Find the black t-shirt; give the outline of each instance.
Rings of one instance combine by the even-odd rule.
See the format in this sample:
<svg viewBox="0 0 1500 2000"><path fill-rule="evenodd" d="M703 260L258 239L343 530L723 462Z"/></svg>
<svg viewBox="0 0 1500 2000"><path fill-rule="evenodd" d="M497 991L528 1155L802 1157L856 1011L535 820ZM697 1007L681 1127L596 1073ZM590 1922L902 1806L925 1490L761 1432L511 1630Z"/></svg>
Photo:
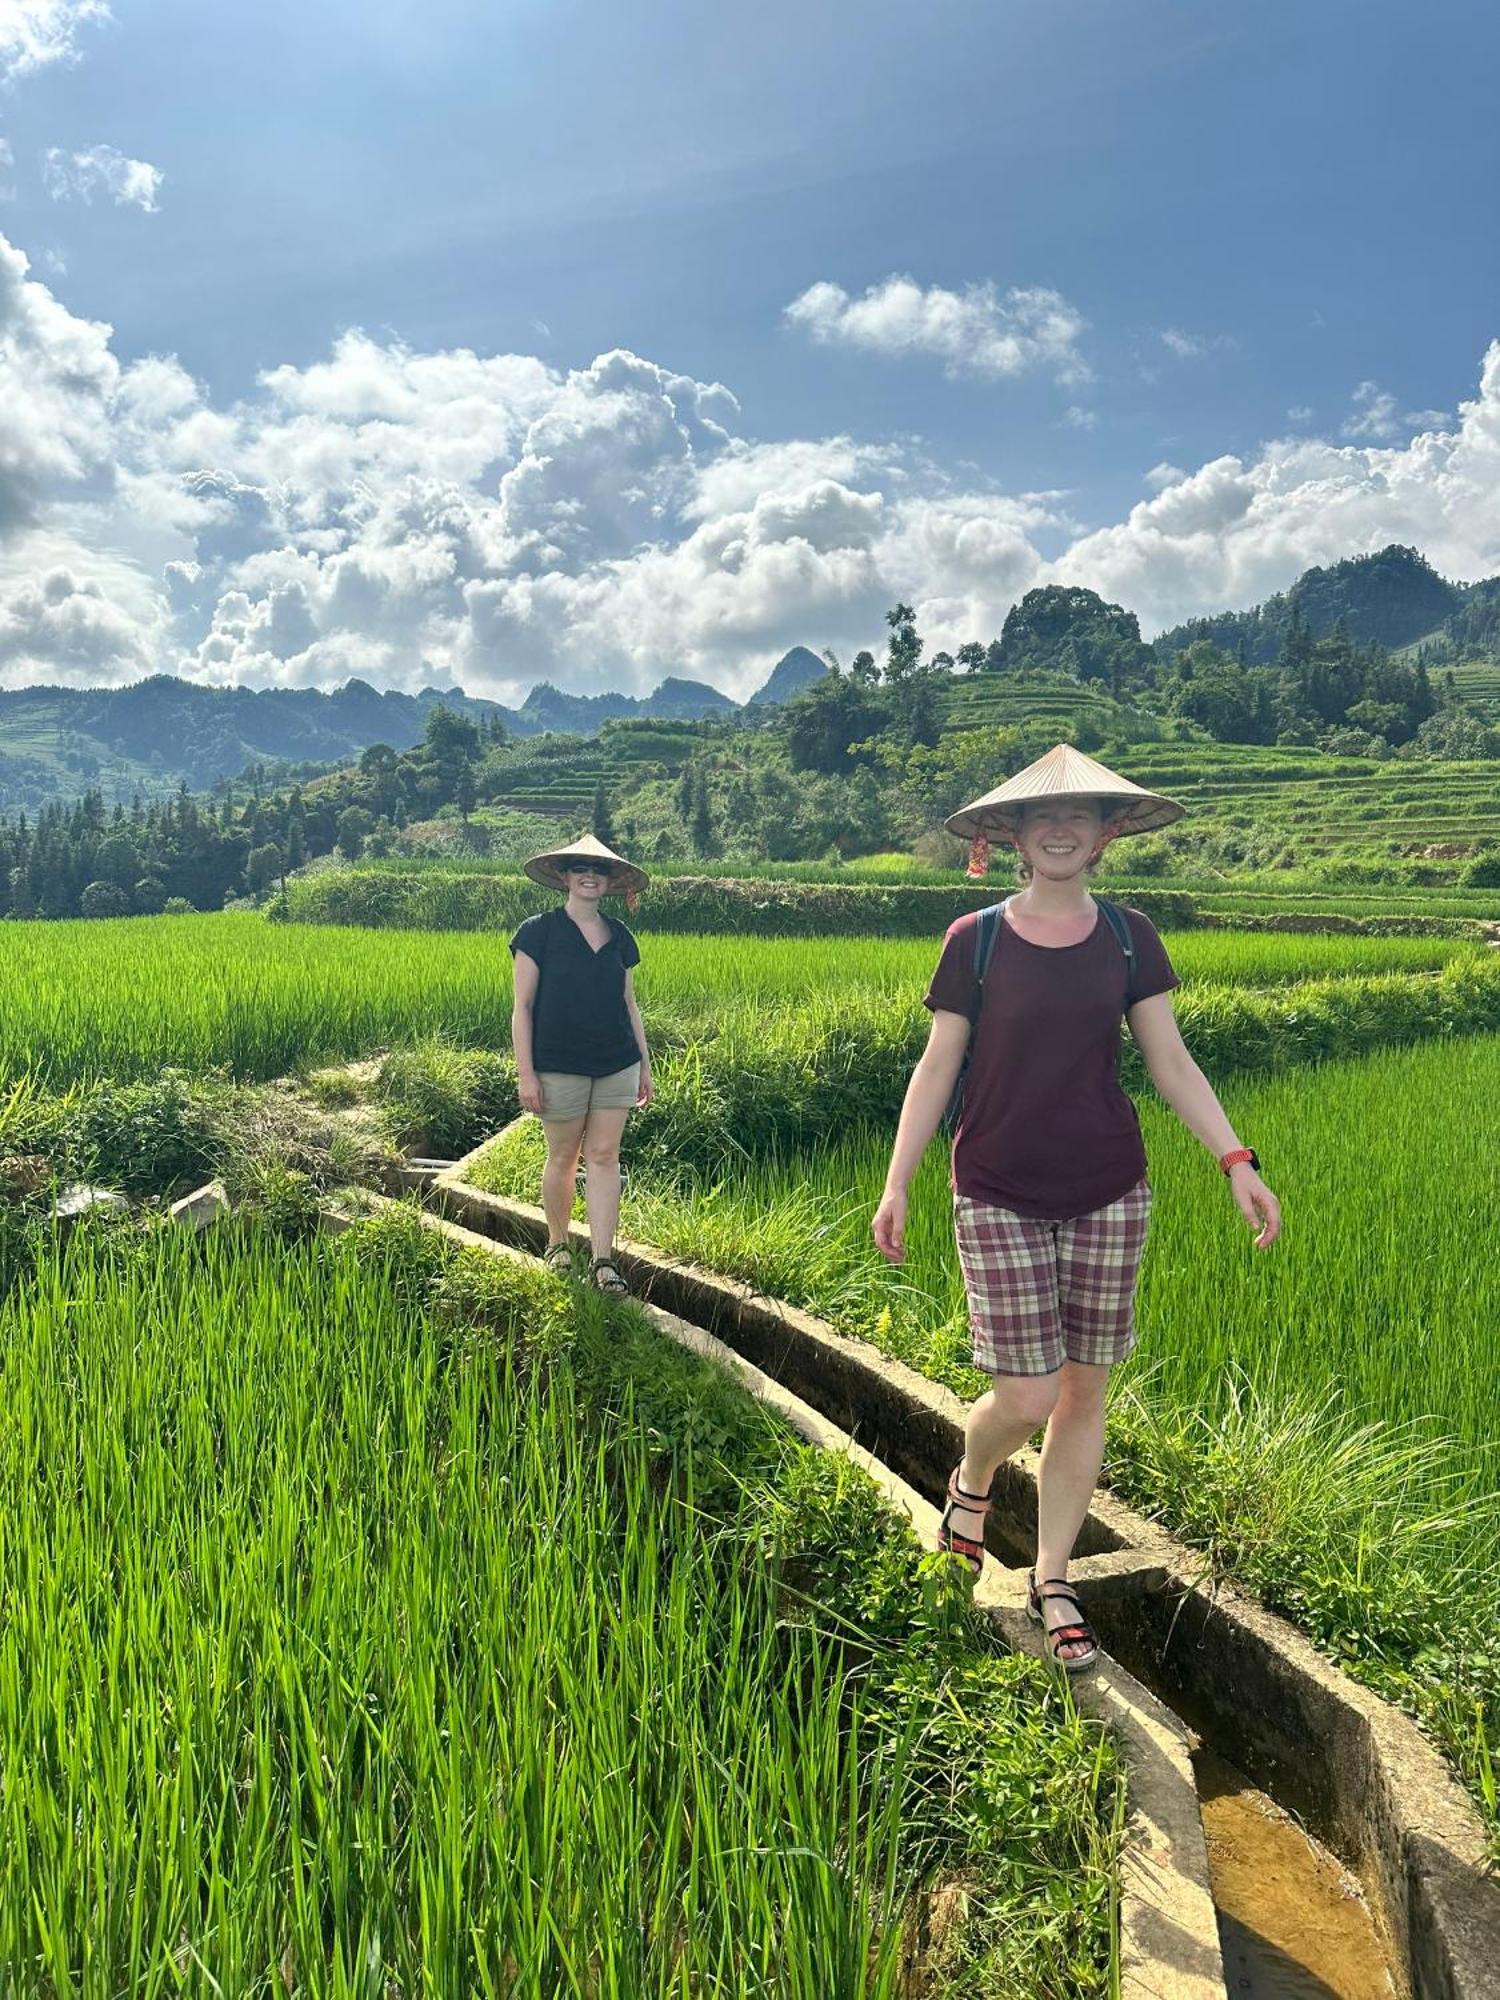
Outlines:
<svg viewBox="0 0 1500 2000"><path fill-rule="evenodd" d="M559 906L524 921L509 941L512 954L522 950L537 964L540 974L533 1010L533 1063L535 1070L593 1077L612 1075L641 1059L625 1000L625 975L641 958L635 938L624 923L606 915L610 940L596 951L564 908Z"/></svg>

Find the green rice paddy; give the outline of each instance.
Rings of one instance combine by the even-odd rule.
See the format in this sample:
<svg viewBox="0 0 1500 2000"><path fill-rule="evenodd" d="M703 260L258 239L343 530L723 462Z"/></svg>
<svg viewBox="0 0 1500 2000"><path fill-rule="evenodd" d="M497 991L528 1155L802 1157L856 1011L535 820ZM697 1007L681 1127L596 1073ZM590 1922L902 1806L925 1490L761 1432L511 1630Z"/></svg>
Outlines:
<svg viewBox="0 0 1500 2000"><path fill-rule="evenodd" d="M775 1994L806 2000L928 1992L1025 1990L1047 2000L1109 1991L1111 1898L1122 1811L1111 1746L1034 1663L989 1652L962 1590L931 1577L860 1475L791 1442L718 1373L664 1345L637 1316L486 1259L448 1259L414 1224L298 1247L236 1230L78 1235L0 1315L0 1957L7 1994L509 1996ZM925 1902L961 1870L969 1904L941 1952L920 1941Z"/></svg>
<svg viewBox="0 0 1500 2000"><path fill-rule="evenodd" d="M508 1047L511 959L499 934L365 931L350 927L276 926L248 914L6 924L0 967L0 1080L29 1072L56 1086L91 1076L139 1077L171 1064L192 1070L220 1066L254 1080L441 1031L463 1045ZM740 1007L812 996L858 1003L873 995L916 1001L935 962L939 939L755 939L673 936L651 939L637 981L652 1026L687 1024ZM1315 976L1424 971L1479 955L1480 948L1459 940L1188 932L1172 935L1168 948L1185 979L1201 986L1271 986Z"/></svg>

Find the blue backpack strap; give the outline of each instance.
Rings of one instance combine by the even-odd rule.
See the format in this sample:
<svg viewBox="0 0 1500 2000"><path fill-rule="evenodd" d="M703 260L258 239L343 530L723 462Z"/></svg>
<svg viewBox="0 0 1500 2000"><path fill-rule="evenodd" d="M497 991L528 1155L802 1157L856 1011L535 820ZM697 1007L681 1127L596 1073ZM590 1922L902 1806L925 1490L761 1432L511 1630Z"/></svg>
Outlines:
<svg viewBox="0 0 1500 2000"><path fill-rule="evenodd" d="M1127 1012L1134 1003L1137 963L1134 942L1128 918L1121 906L1103 898L1097 898L1101 912L1110 927L1124 955L1127 974L1125 1008Z"/></svg>

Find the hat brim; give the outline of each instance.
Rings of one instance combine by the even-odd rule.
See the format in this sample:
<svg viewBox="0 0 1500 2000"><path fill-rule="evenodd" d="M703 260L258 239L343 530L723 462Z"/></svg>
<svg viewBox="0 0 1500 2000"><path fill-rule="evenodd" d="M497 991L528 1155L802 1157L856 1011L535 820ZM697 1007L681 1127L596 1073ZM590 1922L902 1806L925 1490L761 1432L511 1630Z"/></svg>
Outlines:
<svg viewBox="0 0 1500 2000"><path fill-rule="evenodd" d="M1161 830L1186 816L1186 808L1175 801L1154 795L1089 793L1085 795L1101 807L1114 839ZM1025 805L1041 800L1027 800L993 804L977 802L949 816L944 822L945 830L967 841L977 836L1010 838L1018 834Z"/></svg>
<svg viewBox="0 0 1500 2000"><path fill-rule="evenodd" d="M608 867L608 886L604 894L638 895L648 887L649 879L645 872L632 864L622 861L601 862L597 857L574 851L560 850L549 854L535 856L523 864L523 871L529 878L543 886L566 892L569 886L566 870L567 860L587 861L597 868Z"/></svg>

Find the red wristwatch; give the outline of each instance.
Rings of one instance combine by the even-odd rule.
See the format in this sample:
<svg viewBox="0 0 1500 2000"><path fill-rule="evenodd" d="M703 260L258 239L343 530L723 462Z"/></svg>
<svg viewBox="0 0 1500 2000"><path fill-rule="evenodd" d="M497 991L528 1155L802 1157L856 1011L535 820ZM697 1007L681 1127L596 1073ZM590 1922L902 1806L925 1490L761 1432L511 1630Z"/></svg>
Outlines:
<svg viewBox="0 0 1500 2000"><path fill-rule="evenodd" d="M1222 1172L1228 1174L1232 1167L1241 1163L1249 1163L1258 1173L1260 1166L1258 1156L1252 1148L1242 1148L1227 1153L1218 1161Z"/></svg>

